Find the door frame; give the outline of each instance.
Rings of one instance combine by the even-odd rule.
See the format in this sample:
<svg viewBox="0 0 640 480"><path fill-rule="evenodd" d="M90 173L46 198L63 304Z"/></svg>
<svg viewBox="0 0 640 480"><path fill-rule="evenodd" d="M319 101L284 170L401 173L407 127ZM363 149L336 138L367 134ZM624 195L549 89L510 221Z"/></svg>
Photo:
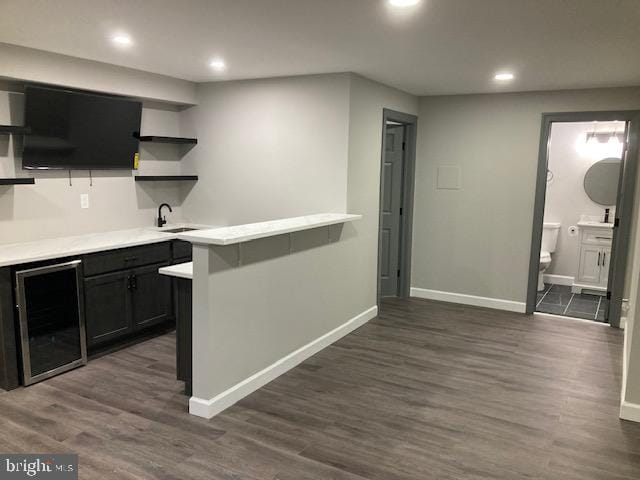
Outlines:
<svg viewBox="0 0 640 480"><path fill-rule="evenodd" d="M526 307L526 314L532 314L535 310L537 295L537 282L539 270L539 258L542 236L546 195L549 145L552 124L564 122L621 121L629 122L627 136L626 151L623 155L615 220L619 227L613 229L612 251L613 261L610 267L610 272L607 296L610 296L608 321L612 327L619 327L626 272L626 266L629 250L638 160L640 132L640 110L615 110L613 111L598 111L547 113L542 114L534 208Z"/></svg>
<svg viewBox="0 0 640 480"><path fill-rule="evenodd" d="M382 234L381 230L382 220L382 210L384 187L384 159L386 147L386 126L389 121L400 123L405 126L405 132L404 169L402 183L402 212L400 224L400 239L399 243L400 255L399 263L400 273L398 289L398 296L403 298L410 297L412 232L415 176L417 133L417 116L385 108L382 117L382 132L380 174L378 240L377 293L377 299L381 298L381 281L380 274L382 254Z"/></svg>

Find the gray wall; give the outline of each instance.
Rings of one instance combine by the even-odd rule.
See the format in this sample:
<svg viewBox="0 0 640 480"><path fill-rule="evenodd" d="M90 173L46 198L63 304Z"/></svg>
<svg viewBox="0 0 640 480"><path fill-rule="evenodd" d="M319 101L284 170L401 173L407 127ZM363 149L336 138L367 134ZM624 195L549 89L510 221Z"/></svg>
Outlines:
<svg viewBox="0 0 640 480"><path fill-rule="evenodd" d="M183 206L190 220L200 223L230 225L323 212L342 212L346 209L347 149L349 133L349 74L323 75L200 84L198 88L198 106L184 112L183 126L198 136L200 144L183 159L184 168L200 175L200 181L195 185Z"/></svg>
<svg viewBox="0 0 640 480"><path fill-rule="evenodd" d="M418 99L411 95L369 80L357 75L352 75L350 109L348 187L347 191L348 199L347 208L349 213L358 213L364 215L363 220L352 224L358 236L352 253L354 264L353 280L350 294L361 298L361 305L376 304L377 283L379 208L382 131L382 115L385 108L413 115L418 115Z"/></svg>
<svg viewBox="0 0 640 480"><path fill-rule="evenodd" d="M383 108L389 108L412 114L417 114L418 102L415 97L354 75L339 75L250 82L211 86L211 92L216 104L222 103L223 111L233 113L247 95L258 100L246 106L251 114L231 131L232 139L221 138L227 149L207 158L214 163L230 154L242 165L229 167L228 179L231 184L242 174L254 189L229 188L221 199L226 209L214 202L208 204L213 212L209 217L199 206L197 221L215 221L217 211L228 211L238 219L256 219L258 214L282 217L299 212L298 207L281 204L276 192L270 195L270 184L260 185L265 166L259 164L262 157L253 155L257 146L243 146L243 134L250 125L248 136L267 142L269 132L291 131L293 127L301 138L311 138L311 142L320 152L308 151L321 165L308 164L304 154L298 157L304 169L291 176L292 180L321 168L331 168L331 177L340 182L342 195L335 199L325 198L336 189L320 175L313 191L317 198L307 199L301 194L290 198L306 208L340 208L365 215L362 220L347 224L330 238L338 241L327 243L327 230L320 229L293 235L294 255L288 255L288 237L282 236L245 244L242 254L247 258L239 268L228 268L236 263L237 247L212 249L221 252L207 268L195 267L195 278L209 278L206 289L193 291L203 300L197 302L194 318L199 312L207 321L196 335L203 343L194 347L199 355L194 373L194 396L209 399L377 304L377 271L378 215ZM304 121L293 126L290 116L271 114L281 101L284 105L294 99L303 107L328 102L333 118L332 125L325 125L310 109ZM267 154L273 159L290 156L288 141L281 140L268 145ZM318 128L324 137L346 138L340 149L335 149L336 142L317 142ZM224 119L235 120L235 115L205 123L209 131L217 132L211 125L219 126ZM235 153L235 146L250 149L247 158ZM219 88L231 90L221 99L217 98ZM256 121L268 115L272 119L267 125ZM337 199L347 204L325 203L314 206L308 202L336 202ZM196 158L193 164L201 169L205 159ZM279 102L269 101L277 91ZM207 145L207 151L214 151L215 144ZM209 102L203 96L200 109ZM259 163L253 170L246 164ZM334 162L335 156L346 161ZM205 317L205 308L212 314Z"/></svg>
<svg viewBox="0 0 640 480"><path fill-rule="evenodd" d="M124 67L52 53L4 43L0 43L0 78L42 83L130 96L185 105L195 104L196 83Z"/></svg>
<svg viewBox="0 0 640 480"><path fill-rule="evenodd" d="M640 201L636 201L634 215L634 225L630 244L631 252L628 265L626 284L627 310L622 313L626 317L626 323L624 343L624 366L623 371L622 400L636 405L636 409L640 409ZM640 168L636 182L637 187L636 195L640 195ZM640 418L640 413L636 411L636 417Z"/></svg>
<svg viewBox="0 0 640 480"><path fill-rule="evenodd" d="M635 249L636 253L633 264L632 277L630 289L630 301L624 340L624 370L622 389L622 400L637 405L640 409L640 307L640 264L640 241L636 241L640 238L639 232L636 231L636 236Z"/></svg>
<svg viewBox="0 0 640 480"><path fill-rule="evenodd" d="M633 109L640 109L640 88L617 88L588 90L507 94L425 97L420 100L420 113L414 222L412 287L423 288L525 302L541 115L545 112ZM460 190L435 190L435 176L438 165L456 165L461 167L462 186Z"/></svg>
<svg viewBox="0 0 640 480"><path fill-rule="evenodd" d="M282 235L231 246L204 248L210 255L208 261L198 248L194 249L193 396L208 401L223 392L375 306L375 301L361 308L356 298L348 293L353 285L351 281L354 259L351 255L353 243L358 242L351 225L346 224L343 233L340 226L299 232L291 235Z"/></svg>

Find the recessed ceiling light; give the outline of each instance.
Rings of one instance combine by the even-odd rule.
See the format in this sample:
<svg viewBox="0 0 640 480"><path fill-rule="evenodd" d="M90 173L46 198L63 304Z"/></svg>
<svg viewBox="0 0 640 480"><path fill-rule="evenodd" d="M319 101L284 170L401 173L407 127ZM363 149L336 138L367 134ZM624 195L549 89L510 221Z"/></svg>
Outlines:
<svg viewBox="0 0 640 480"><path fill-rule="evenodd" d="M218 71L222 71L226 69L226 65L224 61L225 60L219 59L212 59L209 64L211 68Z"/></svg>
<svg viewBox="0 0 640 480"><path fill-rule="evenodd" d="M112 42L117 45L120 46L128 46L132 44L132 38L127 35L123 34L119 34L112 37Z"/></svg>
<svg viewBox="0 0 640 480"><path fill-rule="evenodd" d="M398 7L409 7L417 5L420 1L421 0L388 0L388 2L391 6Z"/></svg>
<svg viewBox="0 0 640 480"><path fill-rule="evenodd" d="M503 72L495 74L494 79L497 81L508 81L513 80L516 76L512 73L506 72Z"/></svg>

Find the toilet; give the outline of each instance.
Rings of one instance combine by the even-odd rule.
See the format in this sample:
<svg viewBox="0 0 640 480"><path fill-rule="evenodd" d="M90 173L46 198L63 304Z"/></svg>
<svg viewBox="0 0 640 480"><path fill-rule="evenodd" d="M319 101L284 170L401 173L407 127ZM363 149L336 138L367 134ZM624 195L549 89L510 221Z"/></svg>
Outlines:
<svg viewBox="0 0 640 480"><path fill-rule="evenodd" d="M551 254L555 251L557 243L558 234L561 224L557 223L545 222L543 225L543 230L540 255L538 286L538 291L543 291L545 287L544 286L543 274L551 264Z"/></svg>

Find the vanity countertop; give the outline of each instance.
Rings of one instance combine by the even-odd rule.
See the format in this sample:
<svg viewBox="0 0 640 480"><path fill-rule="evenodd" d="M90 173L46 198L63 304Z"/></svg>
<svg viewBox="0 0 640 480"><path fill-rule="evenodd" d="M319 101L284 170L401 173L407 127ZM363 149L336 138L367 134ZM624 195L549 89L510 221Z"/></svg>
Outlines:
<svg viewBox="0 0 640 480"><path fill-rule="evenodd" d="M164 275L186 279L191 280L193 279L193 262L188 262L160 268L159 273Z"/></svg>
<svg viewBox="0 0 640 480"><path fill-rule="evenodd" d="M613 223L606 223L594 221L579 221L577 225L580 227L591 228L612 229L614 225Z"/></svg>
<svg viewBox="0 0 640 480"><path fill-rule="evenodd" d="M172 224L161 228L149 227L88 234L54 238L35 241L0 245L0 267L86 254L109 250L162 242L178 238L178 233L166 233L162 230L184 227L210 228L212 227L181 224Z"/></svg>

